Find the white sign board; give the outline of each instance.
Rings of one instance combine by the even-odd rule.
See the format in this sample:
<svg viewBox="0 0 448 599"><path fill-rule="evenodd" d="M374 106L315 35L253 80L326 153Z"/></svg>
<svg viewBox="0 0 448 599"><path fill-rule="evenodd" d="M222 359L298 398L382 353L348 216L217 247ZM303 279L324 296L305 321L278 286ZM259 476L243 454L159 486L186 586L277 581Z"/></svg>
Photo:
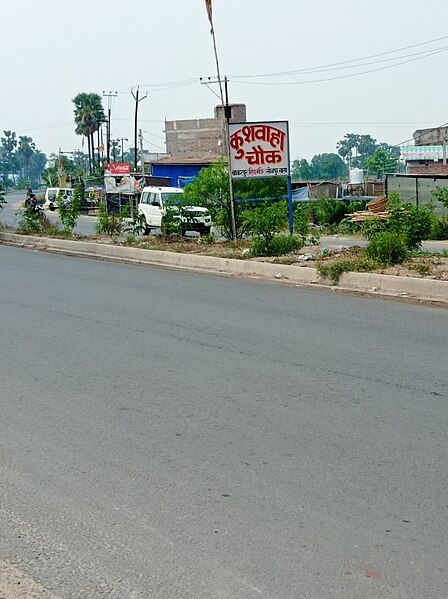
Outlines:
<svg viewBox="0 0 448 599"><path fill-rule="evenodd" d="M241 123L229 123L229 138L231 161L231 171L233 179L238 179L283 176L289 176L289 154L288 121L278 121L276 122Z"/></svg>

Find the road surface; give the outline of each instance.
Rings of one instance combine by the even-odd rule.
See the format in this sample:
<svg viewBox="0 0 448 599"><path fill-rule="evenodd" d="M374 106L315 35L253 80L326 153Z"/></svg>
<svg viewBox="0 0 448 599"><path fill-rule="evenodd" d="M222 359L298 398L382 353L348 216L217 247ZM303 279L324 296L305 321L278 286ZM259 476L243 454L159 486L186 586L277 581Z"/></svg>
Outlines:
<svg viewBox="0 0 448 599"><path fill-rule="evenodd" d="M371 599L440 599L448 597L447 361L448 313L440 309L197 274L85 260L0 245L0 334L2 338L0 408L0 585L2 565L10 580L19 575L45 597L73 598L252 599Z"/></svg>

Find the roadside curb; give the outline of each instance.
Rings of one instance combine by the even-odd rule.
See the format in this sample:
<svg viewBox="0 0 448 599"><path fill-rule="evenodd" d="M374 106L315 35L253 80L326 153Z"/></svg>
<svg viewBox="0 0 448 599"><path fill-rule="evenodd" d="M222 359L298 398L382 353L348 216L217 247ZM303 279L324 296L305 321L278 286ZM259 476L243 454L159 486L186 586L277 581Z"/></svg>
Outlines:
<svg viewBox="0 0 448 599"><path fill-rule="evenodd" d="M22 235L14 233L0 232L0 242L23 246L30 246L43 250L60 252L85 257L114 260L153 266L168 267L209 273L261 278L282 282L336 290L367 293L374 295L384 295L414 300L431 302L448 306L448 281L367 273L342 273L338 286L327 285L320 281L317 269L309 266L283 265L247 260L230 259L194 254L188 254L111 245L92 242Z"/></svg>

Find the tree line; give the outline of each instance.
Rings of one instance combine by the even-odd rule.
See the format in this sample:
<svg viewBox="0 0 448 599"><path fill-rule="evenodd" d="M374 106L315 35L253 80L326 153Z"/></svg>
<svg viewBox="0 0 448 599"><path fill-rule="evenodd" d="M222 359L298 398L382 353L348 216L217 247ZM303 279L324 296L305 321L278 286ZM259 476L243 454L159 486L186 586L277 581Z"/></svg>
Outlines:
<svg viewBox="0 0 448 599"><path fill-rule="evenodd" d="M361 168L367 171L368 175L380 177L386 173L397 171L399 166L400 148L383 142L378 143L371 135L347 133L342 140L338 141L336 147L338 153L327 153L315 155L310 161L303 159L297 159L293 161L292 170L292 176L294 180L336 180L348 178L350 168Z"/></svg>
<svg viewBox="0 0 448 599"><path fill-rule="evenodd" d="M28 187L37 184L45 167L47 159L46 155L37 148L35 143L32 138L26 135L19 136L13 131L4 129L3 134L0 138L0 181L3 188L15 186L20 187Z"/></svg>

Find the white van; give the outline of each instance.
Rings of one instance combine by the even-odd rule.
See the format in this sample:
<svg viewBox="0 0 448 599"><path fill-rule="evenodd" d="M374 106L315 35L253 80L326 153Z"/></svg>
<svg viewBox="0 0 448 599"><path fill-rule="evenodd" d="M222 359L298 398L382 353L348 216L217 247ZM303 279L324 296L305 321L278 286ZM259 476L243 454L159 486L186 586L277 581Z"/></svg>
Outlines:
<svg viewBox="0 0 448 599"><path fill-rule="evenodd" d="M57 210L57 199L59 192L63 192L63 198L64 202L68 202L71 198L73 192L73 188L47 188L45 194L45 199L43 207L52 211Z"/></svg>
<svg viewBox="0 0 448 599"><path fill-rule="evenodd" d="M144 216L146 224L146 234L150 233L152 228L160 228L163 216L166 212L166 205L174 206L182 200L183 189L172 187L145 187L142 191L138 206L138 212ZM205 208L197 206L188 206L186 209L191 218L180 216L183 231L195 231L199 232L201 236L209 234L212 226L210 212Z"/></svg>

